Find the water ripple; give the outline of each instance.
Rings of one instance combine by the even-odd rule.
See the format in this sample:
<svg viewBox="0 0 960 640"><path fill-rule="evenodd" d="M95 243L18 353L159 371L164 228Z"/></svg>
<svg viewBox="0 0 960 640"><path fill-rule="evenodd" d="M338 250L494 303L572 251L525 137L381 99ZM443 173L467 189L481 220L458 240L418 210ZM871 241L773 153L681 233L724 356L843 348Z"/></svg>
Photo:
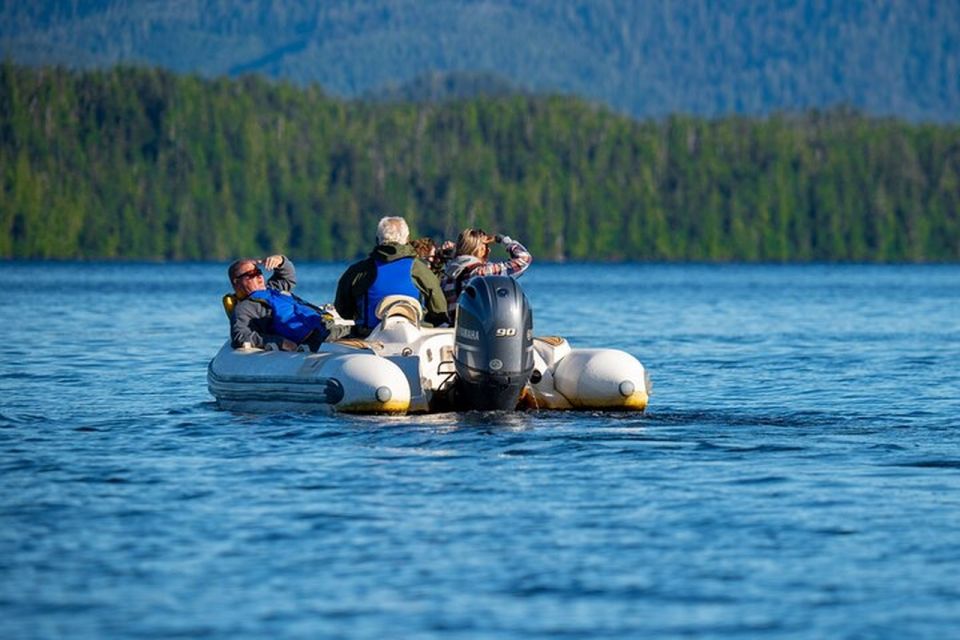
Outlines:
<svg viewBox="0 0 960 640"><path fill-rule="evenodd" d="M45 328L14 323L0 373L0 599L5 637L423 637L515 638L758 637L947 637L960 623L955 605L960 543L960 440L957 360L960 354L958 267L622 265L544 265L523 276L541 334L560 333L579 346L618 346L641 357L656 381L648 414L586 412L462 413L384 418L323 413L246 415L217 410L206 389L205 362L225 340L223 265L0 264L15 317L33 314L38 292L70 293ZM306 298L330 297L344 265L305 264L299 270ZM69 359L53 348L24 349L23 344L63 344L73 327L100 324L112 316L115 333L75 338ZM165 314L143 314L143 290Z"/></svg>

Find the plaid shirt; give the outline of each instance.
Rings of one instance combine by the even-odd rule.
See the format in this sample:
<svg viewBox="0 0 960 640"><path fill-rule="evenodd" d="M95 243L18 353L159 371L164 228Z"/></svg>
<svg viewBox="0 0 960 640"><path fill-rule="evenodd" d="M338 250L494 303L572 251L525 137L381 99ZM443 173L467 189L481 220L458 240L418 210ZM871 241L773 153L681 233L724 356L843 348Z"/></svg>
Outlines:
<svg viewBox="0 0 960 640"><path fill-rule="evenodd" d="M499 262L484 262L474 256L458 256L448 264L442 282L442 287L447 300L448 308L448 313L452 315L456 308L456 303L463 285L469 278L481 276L506 275L517 277L523 274L532 262L532 256L522 244L516 241L512 241L504 245L512 259Z"/></svg>

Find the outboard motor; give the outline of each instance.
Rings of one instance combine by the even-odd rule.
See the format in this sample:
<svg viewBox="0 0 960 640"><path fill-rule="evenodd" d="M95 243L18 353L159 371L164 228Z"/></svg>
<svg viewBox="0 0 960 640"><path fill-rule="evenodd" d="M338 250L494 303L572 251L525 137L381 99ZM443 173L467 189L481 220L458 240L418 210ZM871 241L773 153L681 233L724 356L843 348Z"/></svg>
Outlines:
<svg viewBox="0 0 960 640"><path fill-rule="evenodd" d="M458 408L481 410L515 410L521 394L531 375L534 366L532 316L528 300L516 280L508 276L480 276L469 280L459 298L456 323L454 355L457 378L455 391Z"/></svg>

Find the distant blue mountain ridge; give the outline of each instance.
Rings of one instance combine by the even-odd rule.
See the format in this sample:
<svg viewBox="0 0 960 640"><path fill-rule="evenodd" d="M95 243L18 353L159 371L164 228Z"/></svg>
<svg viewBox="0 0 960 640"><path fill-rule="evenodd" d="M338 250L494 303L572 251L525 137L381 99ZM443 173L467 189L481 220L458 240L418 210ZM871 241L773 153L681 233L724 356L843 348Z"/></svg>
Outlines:
<svg viewBox="0 0 960 640"><path fill-rule="evenodd" d="M31 65L59 64L87 68L126 63L150 65L210 76L254 73L301 83L317 83L334 96L411 100L439 99L510 90L575 94L638 117L657 117L676 112L700 115L761 114L848 105L874 115L949 122L960 119L960 2L953 0L766 0L670 1L584 0L217 0L100 0L77 2L68 0L2 1L0 5L0 55Z"/></svg>

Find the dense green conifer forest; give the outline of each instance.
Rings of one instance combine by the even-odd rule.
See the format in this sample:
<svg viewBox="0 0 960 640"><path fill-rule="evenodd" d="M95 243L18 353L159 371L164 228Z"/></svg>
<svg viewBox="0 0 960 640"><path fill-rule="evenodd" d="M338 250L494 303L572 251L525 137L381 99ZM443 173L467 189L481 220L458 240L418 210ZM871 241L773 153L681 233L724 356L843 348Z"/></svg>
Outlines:
<svg viewBox="0 0 960 640"><path fill-rule="evenodd" d="M405 215L417 234L448 238L467 225L513 235L541 259L760 261L956 261L960 256L960 127L875 119L845 110L768 117L707 119L679 116L639 122L573 98L520 96L463 100L436 105L371 104L333 99L316 89L252 78L208 80L156 70L127 68L83 72L19 67L8 62L0 66L0 256L10 258L220 259L282 251L301 259L350 259L368 251L380 215Z"/></svg>

